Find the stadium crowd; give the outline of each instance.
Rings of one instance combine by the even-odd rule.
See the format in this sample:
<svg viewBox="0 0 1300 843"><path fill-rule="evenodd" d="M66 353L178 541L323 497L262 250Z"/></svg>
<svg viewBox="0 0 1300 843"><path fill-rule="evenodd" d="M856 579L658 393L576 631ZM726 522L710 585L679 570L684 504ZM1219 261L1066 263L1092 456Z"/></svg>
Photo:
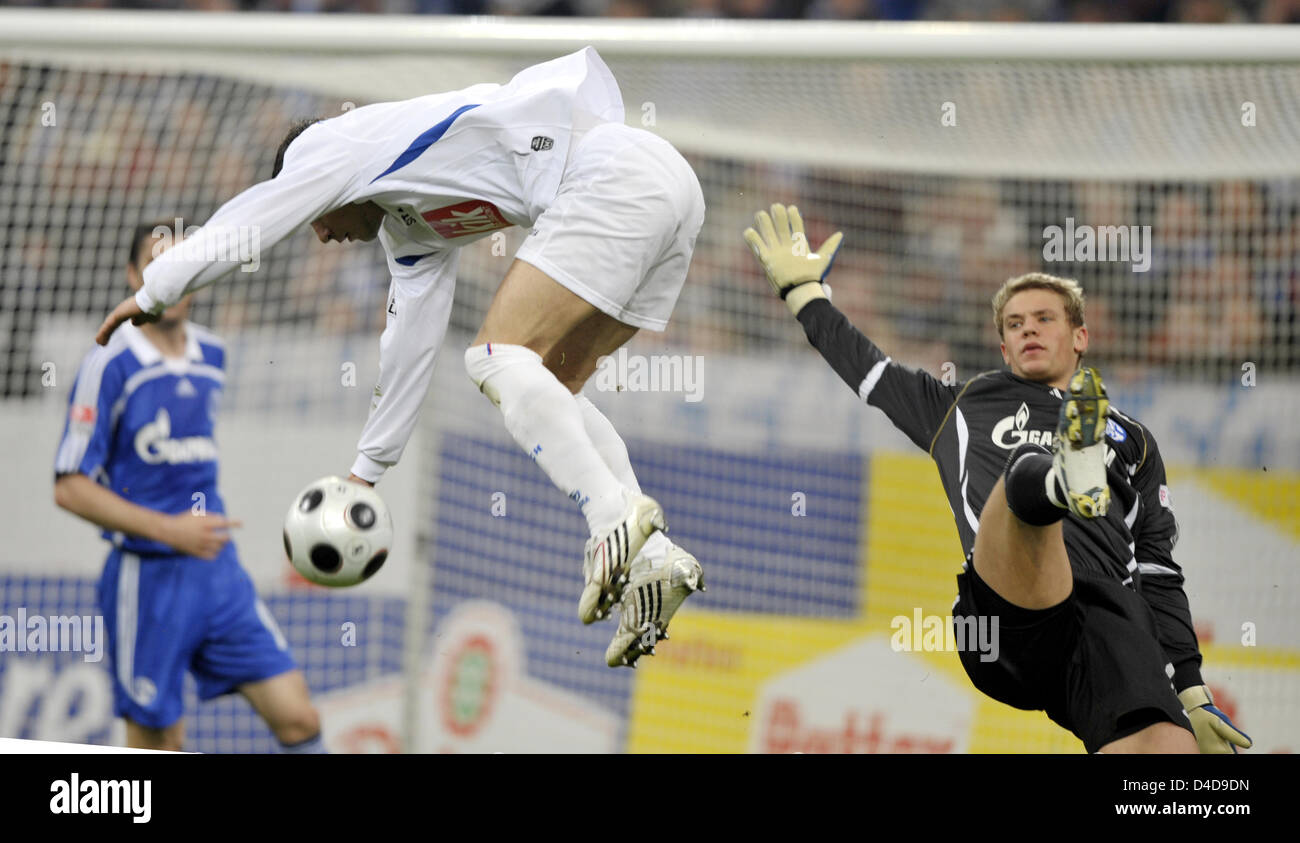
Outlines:
<svg viewBox="0 0 1300 843"><path fill-rule="evenodd" d="M473 15L597 16L635 18L690 18L993 21L1066 22L1300 23L1300 0L1030 0L16 0L5 0L4 5L94 8L174 9L311 13L407 13Z"/></svg>
<svg viewBox="0 0 1300 843"><path fill-rule="evenodd" d="M804 208L814 244L839 227L847 237L831 280L837 305L894 356L937 372L945 361L958 361L963 373L1001 366L987 301L1005 278L1035 269L1078 278L1089 295L1088 317L1099 361L1141 377L1162 372L1217 379L1240 371L1243 360L1294 374L1300 366L1300 181L1064 181L879 173L687 154L704 187L708 213L688 282L667 335L654 341L698 353L791 350L803 340L768 298L740 233L760 204L778 200ZM330 113L339 104L305 92L191 74L167 77L0 63L0 295L0 396L26 396L40 392L41 326L69 317L98 319L119 297L127 234L142 219L181 213L189 226L207 218L222 202L266 176L289 116ZM388 276L379 247L321 248L304 232L263 255L260 270L216 286L196 300L196 319L231 337L250 329L292 325L327 336L367 335L382 328ZM1047 261L1043 252L1045 231L1072 218L1093 226L1150 225L1154 233L1147 272L1116 263ZM467 329L479 323L521 234L511 230L506 249L494 254L487 240L474 245L463 261L452 326ZM58 104L63 121L56 132L36 118L46 102Z"/></svg>

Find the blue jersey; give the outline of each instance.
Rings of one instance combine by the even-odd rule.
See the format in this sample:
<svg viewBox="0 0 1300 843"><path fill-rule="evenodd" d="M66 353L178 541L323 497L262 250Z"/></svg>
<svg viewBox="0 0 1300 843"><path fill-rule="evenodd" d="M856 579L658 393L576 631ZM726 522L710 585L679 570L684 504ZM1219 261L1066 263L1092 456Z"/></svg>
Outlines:
<svg viewBox="0 0 1300 843"><path fill-rule="evenodd" d="M166 358L137 327L127 323L116 331L107 346L92 349L82 363L69 399L69 411L55 464L56 475L80 472L135 504L170 515L200 507L208 513L225 514L224 505L217 491L218 469L214 427L224 381L224 343L212 333L189 322L184 325L187 341L184 359ZM141 555L176 554L175 550L157 541L103 531L104 537L125 551Z"/></svg>
<svg viewBox="0 0 1300 843"><path fill-rule="evenodd" d="M195 676L200 699L208 700L296 668L288 645L237 558L234 542L227 542L213 561L184 555L158 541L103 532L113 544L98 585L98 601L107 625L115 713L150 728L166 728L184 715L184 673ZM224 347L220 340L202 327L185 323L186 346L184 358L165 358L136 326L119 326L107 346L90 351L82 364L72 390L69 412L55 464L56 474L82 473L139 506L171 515L191 511L201 502L203 511L224 515L224 505L217 491L217 454L214 425L224 381Z"/></svg>

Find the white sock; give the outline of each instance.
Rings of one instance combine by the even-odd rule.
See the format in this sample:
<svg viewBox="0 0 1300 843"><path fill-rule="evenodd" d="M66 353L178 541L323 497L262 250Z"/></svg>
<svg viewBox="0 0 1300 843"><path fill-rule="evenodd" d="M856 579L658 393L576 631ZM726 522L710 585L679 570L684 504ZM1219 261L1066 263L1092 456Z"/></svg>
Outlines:
<svg viewBox="0 0 1300 843"><path fill-rule="evenodd" d="M584 426L600 457L624 486L636 494L641 494L641 488L631 465L626 446L614 426L586 396L580 393L574 396L581 412ZM665 561L673 543L660 531L655 531L647 540L641 552L651 561L652 568L656 568Z"/></svg>
<svg viewBox="0 0 1300 843"><path fill-rule="evenodd" d="M492 343L469 348L465 355L466 369L476 384L501 409L507 429L515 440L537 463L559 489L576 502L587 520L590 533L594 535L620 520L626 508L628 491L601 457L587 432L581 412L572 395L543 364L540 356L526 347Z"/></svg>

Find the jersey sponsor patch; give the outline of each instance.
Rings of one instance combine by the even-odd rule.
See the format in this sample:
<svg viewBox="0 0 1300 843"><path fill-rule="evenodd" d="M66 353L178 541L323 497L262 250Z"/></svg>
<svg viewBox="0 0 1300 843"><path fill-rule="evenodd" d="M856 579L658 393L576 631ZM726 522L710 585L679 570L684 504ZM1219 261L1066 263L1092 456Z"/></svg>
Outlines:
<svg viewBox="0 0 1300 843"><path fill-rule="evenodd" d="M1123 427L1119 425L1112 419L1108 419L1107 424L1106 433L1107 437L1117 442L1124 442L1127 438L1127 433Z"/></svg>
<svg viewBox="0 0 1300 843"><path fill-rule="evenodd" d="M215 443L210 437L198 436L171 438L171 417L165 408L160 407L154 421L139 427L134 439L135 451L142 462L151 465L164 463L172 465L215 461L218 454Z"/></svg>
<svg viewBox="0 0 1300 843"><path fill-rule="evenodd" d="M552 138L540 135L532 137L531 144L532 151L544 151L552 149L554 142Z"/></svg>
<svg viewBox="0 0 1300 843"><path fill-rule="evenodd" d="M1021 403L1015 415L1004 417L993 428L991 432L992 441L1001 448L1009 450L1027 442L1040 445L1050 449L1054 447L1056 435L1055 430L1036 430L1026 429L1030 416L1030 411L1025 401Z"/></svg>
<svg viewBox="0 0 1300 843"><path fill-rule="evenodd" d="M456 204L425 212L421 216L441 237L449 239L489 232L510 226L496 206L492 203L481 200L470 200Z"/></svg>
<svg viewBox="0 0 1300 843"><path fill-rule="evenodd" d="M1172 511L1172 502L1170 490L1167 485L1161 484L1159 487L1159 499L1161 506Z"/></svg>

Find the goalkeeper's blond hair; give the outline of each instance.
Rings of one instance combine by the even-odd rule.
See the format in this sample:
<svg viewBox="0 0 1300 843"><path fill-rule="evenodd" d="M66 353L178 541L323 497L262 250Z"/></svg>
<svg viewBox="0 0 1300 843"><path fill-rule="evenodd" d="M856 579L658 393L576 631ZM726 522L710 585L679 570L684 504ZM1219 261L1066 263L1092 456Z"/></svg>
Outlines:
<svg viewBox="0 0 1300 843"><path fill-rule="evenodd" d="M1011 297L1026 290L1035 289L1044 289L1058 293L1064 300L1066 314L1073 329L1085 325L1084 315L1085 299L1081 286L1074 280L1039 272L1032 272L1012 278L1005 282L992 299L993 314L999 337L1004 339L1003 318L1004 308Z"/></svg>

